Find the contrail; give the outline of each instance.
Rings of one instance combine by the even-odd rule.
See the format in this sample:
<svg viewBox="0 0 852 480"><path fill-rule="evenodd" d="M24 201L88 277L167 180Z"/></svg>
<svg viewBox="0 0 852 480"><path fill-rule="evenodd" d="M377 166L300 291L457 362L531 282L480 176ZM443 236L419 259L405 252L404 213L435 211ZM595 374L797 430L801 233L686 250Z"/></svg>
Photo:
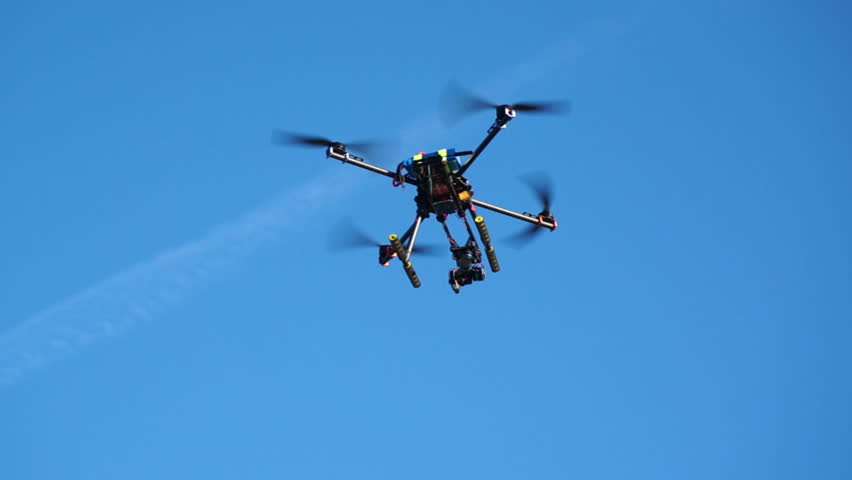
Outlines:
<svg viewBox="0 0 852 480"><path fill-rule="evenodd" d="M277 239L292 225L313 211L346 196L358 184L347 171L315 180L299 188L280 194L267 203L231 222L218 226L200 239L160 254L148 261L134 266L83 291L56 305L37 313L0 337L0 385L10 384L25 374L78 351L97 340L115 335L140 322L147 321L179 302L191 291L215 275L234 265L263 245ZM292 208L304 204L311 205L310 209Z"/></svg>
<svg viewBox="0 0 852 480"><path fill-rule="evenodd" d="M88 345L126 330L136 324L154 319L158 314L175 305L206 281L221 273L258 249L280 237L291 226L317 209L346 197L366 176L354 175L350 168L331 177L318 178L301 187L280 194L268 202L236 219L216 227L201 238L160 254L150 260L131 267L55 305L33 315L0 336L0 386L9 385L27 374L56 361L79 352ZM589 53L592 49L622 36L629 28L619 21L603 21L575 35L560 38L524 63L501 72L500 82L516 87L549 74L569 61ZM399 133L404 145L419 144L429 135L444 131L435 114L421 117ZM312 209L293 209L291 205L308 203Z"/></svg>

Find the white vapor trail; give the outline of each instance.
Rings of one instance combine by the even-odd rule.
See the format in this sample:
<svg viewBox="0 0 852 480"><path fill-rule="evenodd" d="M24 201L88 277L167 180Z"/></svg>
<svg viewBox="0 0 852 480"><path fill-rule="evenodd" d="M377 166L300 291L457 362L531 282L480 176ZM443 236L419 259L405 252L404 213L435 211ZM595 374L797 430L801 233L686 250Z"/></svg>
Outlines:
<svg viewBox="0 0 852 480"><path fill-rule="evenodd" d="M0 386L7 385L48 364L78 352L94 342L117 334L138 323L151 320L168 308L177 304L193 290L281 235L302 216L307 216L324 205L343 198L360 183L362 177L346 167L330 178L316 179L306 185L280 194L267 203L230 222L220 225L201 238L160 254L152 259L133 266L69 298L30 317L0 336ZM603 23L569 37L562 37L521 65L503 72L500 82L516 87L547 75L566 63L589 52L592 45L601 45L622 35L625 31L623 24L616 21ZM434 114L417 119L399 134L405 145L420 144L428 136L443 129ZM292 208L294 205L309 205L309 208Z"/></svg>
<svg viewBox="0 0 852 480"><path fill-rule="evenodd" d="M137 323L150 320L167 308L176 304L192 290L253 252L263 245L276 239L302 216L307 215L323 205L345 196L356 185L348 171L314 181L296 189L281 194L265 204L231 222L219 226L201 238L160 254L150 260L134 266L83 291L56 305L37 313L0 337L0 385L10 384L29 372L78 351L97 340L115 335Z"/></svg>

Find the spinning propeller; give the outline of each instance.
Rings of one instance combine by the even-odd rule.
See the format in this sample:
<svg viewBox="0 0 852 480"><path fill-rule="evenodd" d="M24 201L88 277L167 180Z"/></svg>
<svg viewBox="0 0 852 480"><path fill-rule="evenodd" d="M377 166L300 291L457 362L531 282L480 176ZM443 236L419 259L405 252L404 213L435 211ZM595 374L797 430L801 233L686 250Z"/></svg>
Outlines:
<svg viewBox="0 0 852 480"><path fill-rule="evenodd" d="M537 197L541 205L542 210L535 216L556 224L555 220L550 210L553 196L553 191L550 179L542 174L533 174L520 177L522 181L527 184ZM531 226L510 237L509 241L520 247L534 239L536 235L543 231L542 227L538 225L531 225Z"/></svg>
<svg viewBox="0 0 852 480"><path fill-rule="evenodd" d="M342 150L358 152L374 159L372 163L382 164L384 158L388 156L395 146L393 142L375 140L371 140L350 142L343 142L335 141L325 137L295 133L281 130L277 130L273 133L272 142L281 145L291 145L313 147L333 147L337 150ZM377 163L375 159L379 160Z"/></svg>
<svg viewBox="0 0 852 480"><path fill-rule="evenodd" d="M336 231L330 238L329 247L335 249L348 249L366 247L380 247L385 246L360 230L350 219L345 219L337 226ZM439 255L445 250L435 245L415 243L413 253L430 256Z"/></svg>
<svg viewBox="0 0 852 480"><path fill-rule="evenodd" d="M374 141L346 142L347 143L331 140L325 137L308 135L278 130L273 133L273 142L278 144L287 145L310 146L327 147L332 146L345 149L349 148L353 150L366 153L380 146L380 142Z"/></svg>
<svg viewBox="0 0 852 480"><path fill-rule="evenodd" d="M459 84L452 82L446 88L442 96L444 120L448 122L454 121L459 117L484 110L494 110L501 111L506 108L519 112L552 113L562 113L570 110L570 102L564 101L519 102L511 104L502 104L491 102L476 95L460 86Z"/></svg>

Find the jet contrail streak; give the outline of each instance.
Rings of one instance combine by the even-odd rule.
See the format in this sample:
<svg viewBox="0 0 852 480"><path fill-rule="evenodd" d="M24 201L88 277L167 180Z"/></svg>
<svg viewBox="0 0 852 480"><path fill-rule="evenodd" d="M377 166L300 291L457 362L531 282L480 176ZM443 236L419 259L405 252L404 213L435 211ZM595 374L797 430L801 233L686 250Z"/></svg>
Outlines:
<svg viewBox="0 0 852 480"><path fill-rule="evenodd" d="M266 243L273 241L298 220L326 204L343 197L357 185L348 172L335 173L334 178L317 179L306 185L279 195L267 203L231 222L218 226L200 239L165 252L92 286L62 302L36 314L0 336L0 385L9 384L29 372L78 351L98 339L113 336L140 322L148 321L169 307L174 305L210 277L225 270Z"/></svg>

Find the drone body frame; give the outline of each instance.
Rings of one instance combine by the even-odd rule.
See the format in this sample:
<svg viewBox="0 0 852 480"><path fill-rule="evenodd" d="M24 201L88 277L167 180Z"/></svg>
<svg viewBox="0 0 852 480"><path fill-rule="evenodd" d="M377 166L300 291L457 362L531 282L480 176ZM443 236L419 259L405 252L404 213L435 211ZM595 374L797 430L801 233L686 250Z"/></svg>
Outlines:
<svg viewBox="0 0 852 480"><path fill-rule="evenodd" d="M399 164L395 172L370 163L347 151L345 143L329 142L326 151L327 157L391 178L395 186L409 184L417 187L418 192L415 198L417 213L414 221L402 236L391 234L388 238L388 244L379 245L379 263L386 266L394 256L399 259L413 287L418 288L421 283L411 262L418 234L423 220L434 214L441 224L450 243L450 249L457 264L457 268L450 270L449 284L457 294L460 287L486 278L481 263L481 251L485 251L491 272L499 272L500 266L484 218L476 213L476 206L532 224L530 233L542 228L554 230L559 226L549 209L549 194L540 193L545 208L537 214L515 211L482 201L474 197L473 189L463 175L491 142L517 114L510 105L500 105L495 108L496 118L488 130L486 136L475 150L458 152L452 149L444 149L429 153L422 152ZM463 222L468 235L468 241L460 245L452 236L446 224L449 215L457 215ZM468 214L472 218L482 244L481 250L467 219ZM463 164L459 163L462 157L470 157Z"/></svg>

